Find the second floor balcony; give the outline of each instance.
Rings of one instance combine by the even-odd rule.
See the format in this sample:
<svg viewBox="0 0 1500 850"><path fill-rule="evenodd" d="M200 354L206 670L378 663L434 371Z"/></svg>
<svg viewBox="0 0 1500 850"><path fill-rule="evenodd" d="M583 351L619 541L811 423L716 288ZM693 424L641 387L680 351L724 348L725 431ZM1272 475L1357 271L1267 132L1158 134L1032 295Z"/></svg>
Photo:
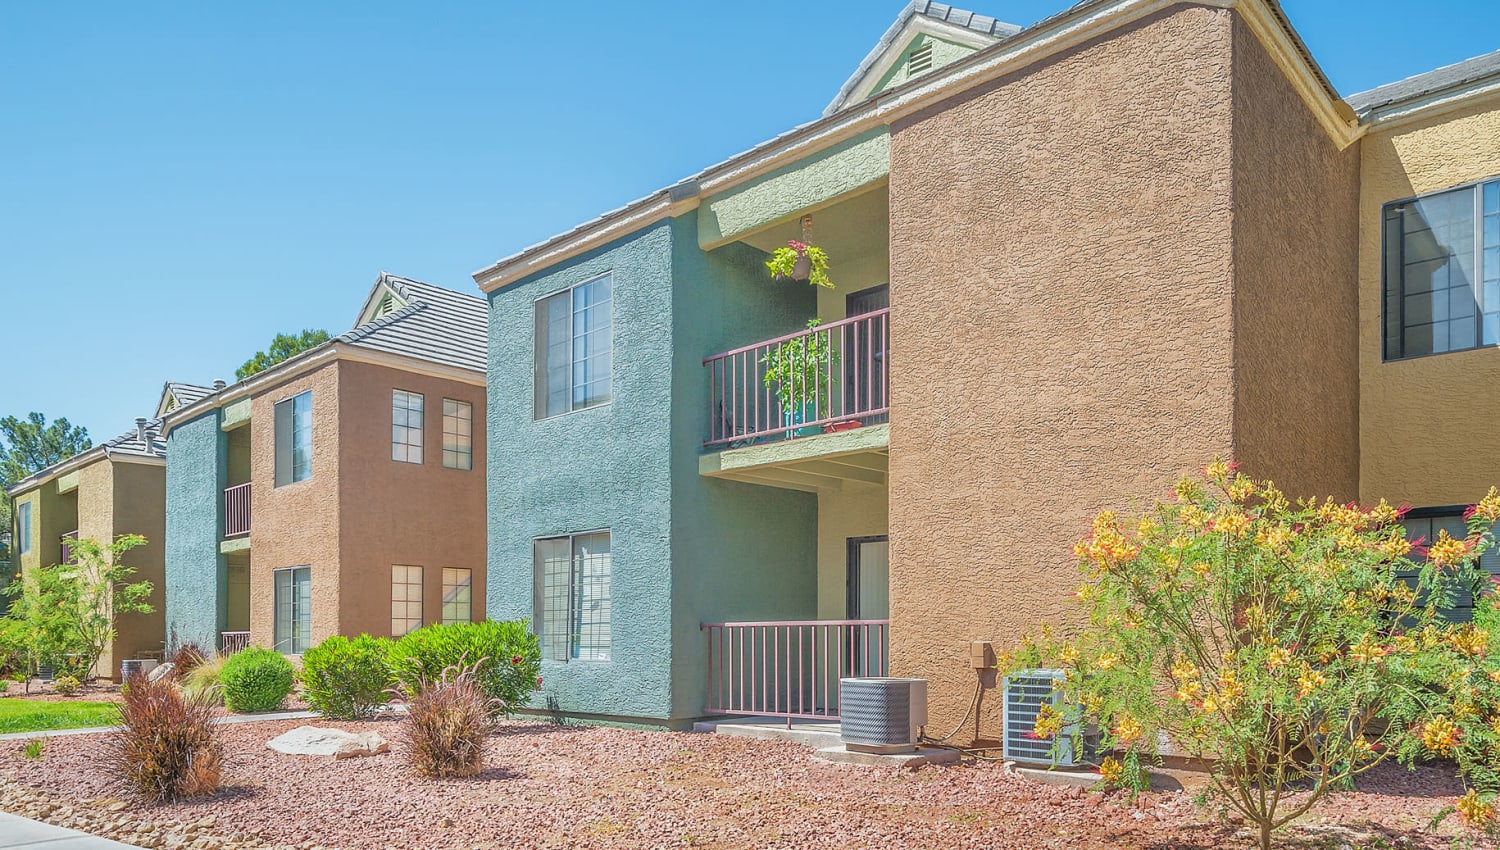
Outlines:
<svg viewBox="0 0 1500 850"><path fill-rule="evenodd" d="M889 308L883 308L715 355L703 360L710 386L709 427L705 447L718 450L857 428L887 421L889 409L888 392Z"/></svg>
<svg viewBox="0 0 1500 850"><path fill-rule="evenodd" d="M226 488L224 492L224 537L229 538L247 536L251 529L251 484L247 482Z"/></svg>

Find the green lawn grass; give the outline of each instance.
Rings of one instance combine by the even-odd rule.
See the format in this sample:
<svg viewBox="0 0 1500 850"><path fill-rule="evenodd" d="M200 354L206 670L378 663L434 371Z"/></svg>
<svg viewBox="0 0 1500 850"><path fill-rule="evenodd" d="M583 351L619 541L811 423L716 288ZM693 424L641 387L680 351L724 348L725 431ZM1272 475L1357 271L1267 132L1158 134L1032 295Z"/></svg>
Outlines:
<svg viewBox="0 0 1500 850"><path fill-rule="evenodd" d="M118 713L114 705L108 702L72 701L40 701L17 698L0 698L0 734L115 725L118 721Z"/></svg>

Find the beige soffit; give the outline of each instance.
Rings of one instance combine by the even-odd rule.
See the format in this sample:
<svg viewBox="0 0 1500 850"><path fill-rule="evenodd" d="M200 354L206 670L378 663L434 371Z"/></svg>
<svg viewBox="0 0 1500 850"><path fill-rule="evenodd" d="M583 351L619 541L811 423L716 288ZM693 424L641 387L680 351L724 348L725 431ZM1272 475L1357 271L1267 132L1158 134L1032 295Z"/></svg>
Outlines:
<svg viewBox="0 0 1500 850"><path fill-rule="evenodd" d="M663 219L697 207L699 197L714 194L801 159L818 150L919 111L992 80L1074 48L1174 6L1191 5L1238 11L1340 150L1354 143L1364 131L1351 110L1335 93L1278 10L1264 0L1105 0L1083 4L957 61L826 118L808 123L687 179L497 261L472 275L481 290L489 293L546 268L634 232Z"/></svg>

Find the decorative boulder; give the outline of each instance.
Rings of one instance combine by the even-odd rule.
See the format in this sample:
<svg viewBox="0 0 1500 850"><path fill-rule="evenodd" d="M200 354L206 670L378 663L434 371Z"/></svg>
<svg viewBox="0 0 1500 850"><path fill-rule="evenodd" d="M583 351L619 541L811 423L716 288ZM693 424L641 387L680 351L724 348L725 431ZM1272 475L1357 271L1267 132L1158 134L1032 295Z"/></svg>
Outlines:
<svg viewBox="0 0 1500 850"><path fill-rule="evenodd" d="M150 669L146 676L149 682L156 682L167 676L171 675L176 666L171 662L166 662Z"/></svg>
<svg viewBox="0 0 1500 850"><path fill-rule="evenodd" d="M336 729L307 726L300 726L267 742L268 748L284 754L299 755L328 756L338 759L375 755L389 751L389 743L375 732L351 733Z"/></svg>

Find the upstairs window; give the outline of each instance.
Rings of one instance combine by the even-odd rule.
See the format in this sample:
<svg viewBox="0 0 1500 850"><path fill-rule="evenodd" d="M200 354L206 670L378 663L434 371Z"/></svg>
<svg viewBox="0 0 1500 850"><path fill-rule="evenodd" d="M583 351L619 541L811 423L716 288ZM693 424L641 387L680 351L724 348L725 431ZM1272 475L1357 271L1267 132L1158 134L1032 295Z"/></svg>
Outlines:
<svg viewBox="0 0 1500 850"><path fill-rule="evenodd" d="M30 552L32 535L31 524L32 504L28 502L23 502L17 505L17 548L18 554L26 554Z"/></svg>
<svg viewBox="0 0 1500 850"><path fill-rule="evenodd" d="M1383 220L1383 321L1384 359L1391 360L1500 344L1500 179L1385 205Z"/></svg>
<svg viewBox="0 0 1500 850"><path fill-rule="evenodd" d="M472 440L473 436L472 403L444 398L443 403L443 467L452 469L467 470L472 469Z"/></svg>
<svg viewBox="0 0 1500 850"><path fill-rule="evenodd" d="M274 468L274 482L277 487L306 480L311 477L312 429L312 391L307 391L288 399L278 402L274 406L275 449Z"/></svg>
<svg viewBox="0 0 1500 850"><path fill-rule="evenodd" d="M398 390L392 392L392 457L393 461L421 464L423 460L423 430L424 398L421 394Z"/></svg>
<svg viewBox="0 0 1500 850"><path fill-rule="evenodd" d="M541 419L606 403L611 400L612 330L612 275L607 273L536 302L535 327L535 382L534 419Z"/></svg>

